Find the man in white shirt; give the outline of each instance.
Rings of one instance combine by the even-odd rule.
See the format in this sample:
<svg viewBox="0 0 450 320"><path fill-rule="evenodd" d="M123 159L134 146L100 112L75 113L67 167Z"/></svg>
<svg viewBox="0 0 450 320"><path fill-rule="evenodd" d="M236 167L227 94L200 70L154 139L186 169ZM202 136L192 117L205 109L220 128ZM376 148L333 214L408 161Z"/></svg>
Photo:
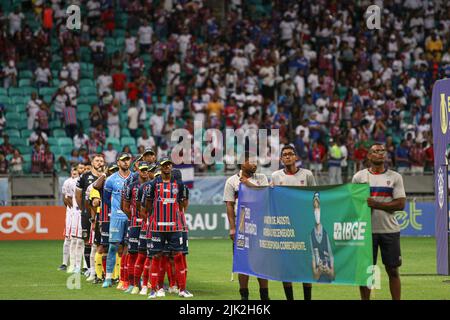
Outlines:
<svg viewBox="0 0 450 320"><path fill-rule="evenodd" d="M84 129L81 127L80 127L77 134L74 136L73 140L74 146L76 149L80 149L82 146L86 146L86 144L89 140L89 139L88 135L84 133Z"/></svg>
<svg viewBox="0 0 450 320"><path fill-rule="evenodd" d="M111 92L111 87L113 82L112 79L111 75L108 74L106 70L103 70L101 74L98 77L96 82L99 96L103 96L104 92L112 93Z"/></svg>
<svg viewBox="0 0 450 320"><path fill-rule="evenodd" d="M114 98L113 104L108 112L107 124L108 126L108 133L109 137L116 138L120 138L120 123L119 114L120 104L118 100Z"/></svg>
<svg viewBox="0 0 450 320"><path fill-rule="evenodd" d="M152 135L155 140L157 146L161 143L162 134L162 130L164 126L165 121L163 113L164 110L160 107L158 107L157 112L157 113L153 115L150 119L150 126L152 130Z"/></svg>
<svg viewBox="0 0 450 320"><path fill-rule="evenodd" d="M38 99L37 94L36 92L32 92L31 99L28 103L26 108L28 117L28 121L27 126L28 130L32 130L34 127L36 119L37 113L39 112L42 101Z"/></svg>
<svg viewBox="0 0 450 320"><path fill-rule="evenodd" d="M35 82L37 87L39 88L43 87L50 86L50 82L52 78L52 75L50 69L42 63L34 72L35 76Z"/></svg>
<svg viewBox="0 0 450 320"><path fill-rule="evenodd" d="M150 136L151 137L149 137L146 129L143 129L142 132L141 137L139 137L137 141L137 145L138 147L143 146L145 150L146 149L154 149L156 145L154 138Z"/></svg>
<svg viewBox="0 0 450 320"><path fill-rule="evenodd" d="M10 35L13 36L17 32L21 32L22 30L22 20L26 18L25 17L18 7L16 7L15 11L10 13L8 16L9 21L9 25Z"/></svg>
<svg viewBox="0 0 450 320"><path fill-rule="evenodd" d="M144 20L144 21L143 25L139 28L138 33L140 48L141 52L144 52L149 50L151 46L153 33L153 29L152 28L149 24L147 20Z"/></svg>
<svg viewBox="0 0 450 320"><path fill-rule="evenodd" d="M129 108L127 112L128 120L128 128L132 137L136 139L137 137L137 131L139 124L139 111L135 104L133 103L132 103Z"/></svg>
<svg viewBox="0 0 450 320"><path fill-rule="evenodd" d="M250 65L248 58L244 56L244 52L240 49L239 48L236 52L237 54L231 61L231 66L234 68L241 74L245 73L246 68Z"/></svg>
<svg viewBox="0 0 450 320"><path fill-rule="evenodd" d="M105 157L105 162L108 163L114 163L116 162L117 152L113 147L114 146L110 143L108 143L107 148L107 150L103 151L103 153Z"/></svg>
<svg viewBox="0 0 450 320"><path fill-rule="evenodd" d="M230 237L233 242L236 231L236 215L239 186L241 182L250 187L259 186L267 186L268 182L267 177L263 174L256 173L257 165L250 162L249 154L246 154L244 163L241 166L240 172L228 178L225 184L223 199L226 205L227 211L227 215L230 227ZM249 296L248 284L249 276L244 274L239 274L239 281L241 300L248 300ZM258 279L260 290L260 296L261 300L269 300L268 287L268 280L259 278Z"/></svg>
<svg viewBox="0 0 450 320"><path fill-rule="evenodd" d="M277 186L315 186L316 182L313 173L309 170L297 167L296 162L298 159L295 148L290 145L285 145L281 151L281 160L285 168L272 173L272 185ZM283 282L284 289L287 300L294 300L293 294L292 283L290 282ZM304 300L311 300L312 285L309 283L303 283Z"/></svg>
<svg viewBox="0 0 450 320"><path fill-rule="evenodd" d="M273 99L274 97L275 75L275 69L267 59L264 63L263 67L259 70L259 76L262 80L262 94L264 98Z"/></svg>
<svg viewBox="0 0 450 320"><path fill-rule="evenodd" d="M177 94L172 102L173 115L175 119L180 119L182 115L184 108L184 102L178 94Z"/></svg>

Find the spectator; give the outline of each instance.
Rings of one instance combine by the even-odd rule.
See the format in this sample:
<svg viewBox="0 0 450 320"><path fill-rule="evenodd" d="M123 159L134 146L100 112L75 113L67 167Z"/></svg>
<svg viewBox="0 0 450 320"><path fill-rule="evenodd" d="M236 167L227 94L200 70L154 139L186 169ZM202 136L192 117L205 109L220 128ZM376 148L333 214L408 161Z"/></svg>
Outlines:
<svg viewBox="0 0 450 320"><path fill-rule="evenodd" d="M42 165L45 161L45 152L40 146L37 142L34 146L32 153L31 173L38 173L42 172L43 165L42 167Z"/></svg>
<svg viewBox="0 0 450 320"><path fill-rule="evenodd" d="M112 86L114 90L114 98L119 100L122 105L126 105L127 103L126 86L126 74L122 72L122 66L121 66L117 69L116 73L113 74L112 79Z"/></svg>
<svg viewBox="0 0 450 320"><path fill-rule="evenodd" d="M152 133L153 138L154 137L156 145L160 145L162 137L162 132L165 121L163 114L163 109L160 107L157 108L157 113L153 115L150 119L150 125Z"/></svg>
<svg viewBox="0 0 450 320"><path fill-rule="evenodd" d="M66 135L72 139L75 135L77 131L78 126L77 125L77 110L75 106L70 103L70 101L68 101L65 106L63 110Z"/></svg>
<svg viewBox="0 0 450 320"><path fill-rule="evenodd" d="M135 103L131 103L129 108L127 112L128 120L128 128L132 137L136 139L138 135L137 128L138 130L139 124L139 111L137 108Z"/></svg>
<svg viewBox="0 0 450 320"><path fill-rule="evenodd" d="M71 167L72 167L78 164L79 163L83 162L83 158L79 155L79 151L75 149L73 149L69 158L69 162Z"/></svg>
<svg viewBox="0 0 450 320"><path fill-rule="evenodd" d="M12 154L14 152L14 148L11 143L10 145L9 138L9 136L5 134L4 136L3 134L3 143L4 144L0 145L0 152L1 152L6 155Z"/></svg>
<svg viewBox="0 0 450 320"><path fill-rule="evenodd" d="M50 134L49 125L49 116L50 111L47 105L44 102L40 104L40 109L37 113L36 115L37 123L37 127L44 133L48 136Z"/></svg>
<svg viewBox="0 0 450 320"><path fill-rule="evenodd" d="M143 24L139 29L138 31L140 50L141 52L145 52L150 50L152 39L153 34L153 30L149 23L146 19L144 19Z"/></svg>
<svg viewBox="0 0 450 320"><path fill-rule="evenodd" d="M79 129L78 127L78 132L73 138L73 143L75 148L78 149L82 147L80 146L85 146L89 139L89 138L84 132L84 130L81 126Z"/></svg>
<svg viewBox="0 0 450 320"><path fill-rule="evenodd" d="M117 153L118 152L114 149L112 144L110 143L108 143L107 146L107 150L103 151L103 153L105 157L105 162L108 163L112 163L116 161Z"/></svg>
<svg viewBox="0 0 450 320"><path fill-rule="evenodd" d="M2 152L0 152L0 174L7 174L8 172L8 162L6 158L4 153Z"/></svg>
<svg viewBox="0 0 450 320"><path fill-rule="evenodd" d="M24 161L23 157L18 149L15 149L13 155L13 156L10 162L11 167L10 168L10 172L13 174L19 175L23 174L23 165Z"/></svg>
<svg viewBox="0 0 450 320"><path fill-rule="evenodd" d="M0 136L3 135L3 131L5 127L6 121L6 117L5 119L4 112L2 111L0 111Z"/></svg>
<svg viewBox="0 0 450 320"><path fill-rule="evenodd" d="M109 106L108 111L107 121L108 129L108 136L114 138L120 138L120 125L119 114L120 104L118 100L116 99L115 98L113 104Z"/></svg>
<svg viewBox="0 0 450 320"><path fill-rule="evenodd" d="M45 173L53 173L54 171L55 155L51 152L50 147L48 144L45 146L44 157L44 161L42 165L44 174Z"/></svg>
<svg viewBox="0 0 450 320"><path fill-rule="evenodd" d="M313 171L316 176L322 171L323 167L324 158L324 154L323 150L317 141L314 141L312 147L310 151L309 159L310 163L310 170Z"/></svg>
<svg viewBox="0 0 450 320"><path fill-rule="evenodd" d="M400 145L396 151L396 156L395 160L398 172L402 174L409 172L410 166L410 153L406 145L406 140L402 139Z"/></svg>
<svg viewBox="0 0 450 320"><path fill-rule="evenodd" d="M55 118L61 121L62 124L64 117L63 110L66 104L69 99L68 95L64 92L64 87L60 87L56 93L54 94L50 103L54 105Z"/></svg>
<svg viewBox="0 0 450 320"><path fill-rule="evenodd" d="M176 125L173 116L168 116L168 120L164 124L162 131L163 140L170 146L172 143L171 139L173 131L176 129Z"/></svg>
<svg viewBox="0 0 450 320"><path fill-rule="evenodd" d="M22 30L22 20L26 18L22 12L21 13L19 7L16 7L14 11L10 13L8 17L9 21L9 31L11 36L14 36L17 32L21 32Z"/></svg>
<svg viewBox="0 0 450 320"><path fill-rule="evenodd" d="M144 149L154 149L156 145L154 138L151 136L149 137L146 129L143 129L141 135L142 136L137 139L137 146L140 147L144 147Z"/></svg>
<svg viewBox="0 0 450 320"><path fill-rule="evenodd" d="M411 148L410 150L411 170L411 174L414 175L423 175L425 166L426 158L424 149L420 141L416 140L414 144Z"/></svg>
<svg viewBox="0 0 450 320"><path fill-rule="evenodd" d="M48 137L46 133L39 128L36 128L36 130L32 132L29 138L29 141L30 145L34 144L40 139L38 138L42 138L43 141L46 142L48 141Z"/></svg>
<svg viewBox="0 0 450 320"><path fill-rule="evenodd" d="M51 86L52 76L52 74L48 66L43 63L41 63L39 67L36 69L34 73L35 77L35 83L37 87L38 88Z"/></svg>
<svg viewBox="0 0 450 320"><path fill-rule="evenodd" d="M11 86L15 87L16 85L17 87L17 78L18 72L14 60L9 60L7 66L3 68L3 78L4 88L8 88Z"/></svg>
<svg viewBox="0 0 450 320"><path fill-rule="evenodd" d="M341 149L336 141L332 139L330 139L330 146L328 155L329 175L329 183L332 185L338 184L342 184L342 166L341 168L342 161L344 157L343 157Z"/></svg>
<svg viewBox="0 0 450 320"><path fill-rule="evenodd" d="M103 116L101 111L98 105L93 105L92 108L91 112L89 113L90 125L91 128L95 128L99 125L103 124L104 122Z"/></svg>
<svg viewBox="0 0 450 320"><path fill-rule="evenodd" d="M98 95L102 97L105 92L111 93L111 87L113 83L113 79L112 78L108 73L106 69L103 69L101 73L98 77L96 83L97 85Z"/></svg>
<svg viewBox="0 0 450 320"><path fill-rule="evenodd" d="M36 92L31 93L31 99L28 103L26 108L28 117L28 121L27 126L28 130L30 130L34 129L36 121L37 115L40 109L40 104L41 106L42 102L38 97Z"/></svg>

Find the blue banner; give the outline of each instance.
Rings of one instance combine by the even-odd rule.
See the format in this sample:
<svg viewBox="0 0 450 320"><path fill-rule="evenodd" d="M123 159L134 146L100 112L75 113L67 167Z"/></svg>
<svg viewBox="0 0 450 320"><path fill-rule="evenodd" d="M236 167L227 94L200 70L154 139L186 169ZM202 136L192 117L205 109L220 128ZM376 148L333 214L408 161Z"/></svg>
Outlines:
<svg viewBox="0 0 450 320"><path fill-rule="evenodd" d="M398 212L396 213L396 217L401 229L401 236L435 236L435 207L433 202L418 202L410 200L406 203L404 211Z"/></svg>

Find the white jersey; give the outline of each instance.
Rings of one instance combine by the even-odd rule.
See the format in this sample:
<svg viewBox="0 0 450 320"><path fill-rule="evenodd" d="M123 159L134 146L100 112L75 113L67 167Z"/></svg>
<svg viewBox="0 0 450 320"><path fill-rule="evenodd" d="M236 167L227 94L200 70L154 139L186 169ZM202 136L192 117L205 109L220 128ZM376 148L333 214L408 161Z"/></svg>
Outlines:
<svg viewBox="0 0 450 320"><path fill-rule="evenodd" d="M68 178L64 183L62 189L62 194L67 197L71 197L73 206L72 209L78 210L78 206L76 202L75 192L77 183L79 178Z"/></svg>
<svg viewBox="0 0 450 320"><path fill-rule="evenodd" d="M370 187L370 196L375 200L381 202L389 202L395 199L406 198L406 196L402 176L398 173L391 170L387 170L383 173L379 174L373 174L367 168L358 172L353 176L352 183L368 183ZM400 232L400 227L393 213L382 210L372 209L372 233L395 233Z"/></svg>
<svg viewBox="0 0 450 320"><path fill-rule="evenodd" d="M228 178L225 184L224 190L223 201L226 202L237 202L241 175L242 171ZM255 173L248 181L253 184L259 186L269 186L267 177L263 174ZM235 205L235 214L237 211L237 205Z"/></svg>
<svg viewBox="0 0 450 320"><path fill-rule="evenodd" d="M81 231L78 231L79 227L79 219L78 217L80 214L79 210L75 210L77 207L75 195L75 190L78 178L69 178L64 181L62 188L62 194L64 197L68 197L72 198L72 208L67 207L66 210L65 228L64 235L67 237L75 236L79 236Z"/></svg>
<svg viewBox="0 0 450 320"><path fill-rule="evenodd" d="M284 169L279 170L272 173L272 181L273 185L280 186L315 186L316 182L312 172L310 170L299 168L295 174L287 174Z"/></svg>

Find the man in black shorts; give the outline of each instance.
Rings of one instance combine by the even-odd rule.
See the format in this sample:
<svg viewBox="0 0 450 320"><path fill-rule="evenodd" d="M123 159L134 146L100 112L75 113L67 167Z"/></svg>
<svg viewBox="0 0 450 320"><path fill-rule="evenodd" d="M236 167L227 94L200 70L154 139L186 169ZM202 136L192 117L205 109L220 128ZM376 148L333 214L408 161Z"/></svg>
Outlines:
<svg viewBox="0 0 450 320"><path fill-rule="evenodd" d="M90 233L91 229L91 217L89 207L89 202L85 200L86 198L86 191L89 186L102 174L104 165L105 164L103 155L97 154L92 157L91 162L91 170L84 173L80 177L77 183L75 194L76 200L78 206L81 210L81 218L82 236L85 243L84 253L85 259L88 269L90 268L90 263L91 247L88 242L89 242Z"/></svg>
<svg viewBox="0 0 450 320"><path fill-rule="evenodd" d="M368 183L370 187L370 196L367 200L368 205L372 210L373 263L376 266L377 260L378 246L381 250L382 260L389 278L390 291L393 300L400 300L401 296L401 286L399 272L399 268L402 263L400 247L400 227L395 217L395 212L403 210L406 200L406 196L402 176L398 173L385 168L386 154L386 148L381 144L374 144L370 149L367 157L370 163L370 167L356 173L353 178L352 183ZM371 288L367 287L360 287L361 300L369 300Z"/></svg>

